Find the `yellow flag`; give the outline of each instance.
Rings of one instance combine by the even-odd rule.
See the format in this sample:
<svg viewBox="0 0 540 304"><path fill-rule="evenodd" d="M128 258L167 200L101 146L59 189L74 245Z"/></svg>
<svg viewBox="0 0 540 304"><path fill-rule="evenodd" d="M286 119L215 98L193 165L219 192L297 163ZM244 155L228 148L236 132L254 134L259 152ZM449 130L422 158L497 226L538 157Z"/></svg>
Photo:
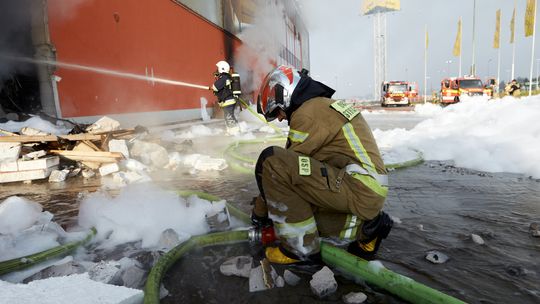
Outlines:
<svg viewBox="0 0 540 304"><path fill-rule="evenodd" d="M527 3L525 15L525 37L532 36L534 31L535 21L535 17L534 13L535 13L536 0L527 0Z"/></svg>
<svg viewBox="0 0 540 304"><path fill-rule="evenodd" d="M494 49L499 49L500 43L500 25L501 15L501 11L499 8L496 13L496 25L494 37L493 46Z"/></svg>
<svg viewBox="0 0 540 304"><path fill-rule="evenodd" d="M425 38L425 47L427 51L429 43L429 38L427 29L426 27Z"/></svg>
<svg viewBox="0 0 540 304"><path fill-rule="evenodd" d="M515 8L514 8L512 16L510 23L510 28L511 32L510 39L510 44L514 43L515 24L515 15L516 13Z"/></svg>
<svg viewBox="0 0 540 304"><path fill-rule="evenodd" d="M453 55L457 57L459 57L461 53L461 42L462 30L462 26L461 17L460 20L458 22L458 28L456 37L453 50Z"/></svg>

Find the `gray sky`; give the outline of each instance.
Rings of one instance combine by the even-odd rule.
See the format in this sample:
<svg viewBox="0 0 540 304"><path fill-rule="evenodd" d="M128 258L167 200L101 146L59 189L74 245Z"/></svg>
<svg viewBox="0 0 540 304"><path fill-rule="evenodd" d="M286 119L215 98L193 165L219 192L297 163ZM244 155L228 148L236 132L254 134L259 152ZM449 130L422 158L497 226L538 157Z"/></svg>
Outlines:
<svg viewBox="0 0 540 304"><path fill-rule="evenodd" d="M429 32L428 67L428 89L437 90L441 79L447 76L456 76L459 68L459 57L453 57L452 52L457 30L458 18L462 16L462 74L468 73L472 62L472 38L473 0L401 0L401 11L387 14L387 73L389 80L405 80L416 81L423 92L424 72L424 28L426 24ZM337 89L335 97L344 98L371 95L373 91L373 21L371 17L360 15L361 0L299 0L299 4L304 16L304 20L310 32L310 53L311 75ZM510 22L514 4L513 0L476 0L476 74L484 80L489 75L496 78L498 50L492 48L495 28L495 15L497 9L501 9L501 57L500 76L502 81L508 81L511 73L512 47L510 43ZM526 0L517 0L515 28L516 57L515 62L515 77L528 77L531 61L532 37L524 38L524 19ZM533 77L536 77L537 62L536 58L540 59L540 41L536 41ZM537 12L537 20L540 13L540 8ZM447 64L450 59L453 63Z"/></svg>

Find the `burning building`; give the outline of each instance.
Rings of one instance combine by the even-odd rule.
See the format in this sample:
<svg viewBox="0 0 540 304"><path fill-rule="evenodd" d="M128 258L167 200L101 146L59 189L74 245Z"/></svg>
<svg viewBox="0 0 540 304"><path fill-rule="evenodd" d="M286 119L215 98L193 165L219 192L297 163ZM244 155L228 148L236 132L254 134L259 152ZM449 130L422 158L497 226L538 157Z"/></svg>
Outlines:
<svg viewBox="0 0 540 304"><path fill-rule="evenodd" d="M211 92L181 84L210 85L213 81L212 73L218 60L227 60L242 77L244 90L250 100L262 74L275 64L287 64L300 68L309 68L309 37L294 1L256 0L141 0L136 2L125 0L100 1L96 0L21 0L17 1L2 1L0 9L0 112L33 113L42 112L51 116L83 122L94 121L105 114L128 124L186 120L200 118L201 98L207 99L211 107L214 97Z"/></svg>

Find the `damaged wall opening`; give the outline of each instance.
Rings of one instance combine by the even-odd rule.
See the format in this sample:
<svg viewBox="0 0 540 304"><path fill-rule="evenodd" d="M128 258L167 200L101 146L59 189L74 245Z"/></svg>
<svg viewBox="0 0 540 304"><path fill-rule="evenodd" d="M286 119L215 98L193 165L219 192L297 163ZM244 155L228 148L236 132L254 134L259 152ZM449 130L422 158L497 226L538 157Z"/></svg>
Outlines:
<svg viewBox="0 0 540 304"><path fill-rule="evenodd" d="M34 58L36 51L32 39L32 16L31 11L32 7L31 2L34 0L19 0L17 1L0 1L0 122L4 122L8 120L18 120L23 118L28 114L32 114L40 112L42 108L40 98L40 89L36 65L32 63L20 62L16 62L1 55L8 56Z"/></svg>

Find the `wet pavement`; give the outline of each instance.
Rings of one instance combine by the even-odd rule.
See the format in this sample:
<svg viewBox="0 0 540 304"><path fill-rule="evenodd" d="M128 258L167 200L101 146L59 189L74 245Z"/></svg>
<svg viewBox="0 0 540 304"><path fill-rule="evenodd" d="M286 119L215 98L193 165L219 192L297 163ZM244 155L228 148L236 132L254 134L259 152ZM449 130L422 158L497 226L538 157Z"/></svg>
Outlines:
<svg viewBox="0 0 540 304"><path fill-rule="evenodd" d="M540 238L531 236L528 230L531 223L540 221L540 180L514 174L488 173L454 167L450 162L431 161L414 167L392 171L389 176L391 185L385 210L398 220L389 236L383 243L378 257L386 267L469 303L540 303ZM261 247L247 244L235 244L198 249L185 256L166 275L164 283L170 294L163 303L313 303L342 302L340 297L349 292L364 291L368 296L367 303L403 303L399 299L372 286L357 284L341 276L337 276L339 287L336 293L324 299L317 299L309 289L310 274L319 269L312 267L290 269L304 279L299 285L253 293L249 293L248 278L227 277L219 273L219 265L229 257L240 255L262 256ZM204 191L228 200L247 212L251 209L248 203L258 192L253 176L239 173L230 169L220 172L209 172L191 176L187 169L153 176L157 183L168 189L186 189ZM59 184L44 182L6 184L1 186L0 201L11 195L19 195L43 204L45 209L55 214L56 220L67 226L73 224L77 214L79 192L94 191L100 186L100 178L85 180L80 176ZM368 119L373 128L387 129L399 125L409 128L413 119L409 116L402 121L388 121ZM447 254L449 260L442 264L432 264L424 258L431 249ZM245 148L252 158L267 145L257 144ZM486 244L480 245L472 240L473 233L482 237ZM278 273L282 274L284 268L279 268ZM195 146L204 144L195 142Z"/></svg>

